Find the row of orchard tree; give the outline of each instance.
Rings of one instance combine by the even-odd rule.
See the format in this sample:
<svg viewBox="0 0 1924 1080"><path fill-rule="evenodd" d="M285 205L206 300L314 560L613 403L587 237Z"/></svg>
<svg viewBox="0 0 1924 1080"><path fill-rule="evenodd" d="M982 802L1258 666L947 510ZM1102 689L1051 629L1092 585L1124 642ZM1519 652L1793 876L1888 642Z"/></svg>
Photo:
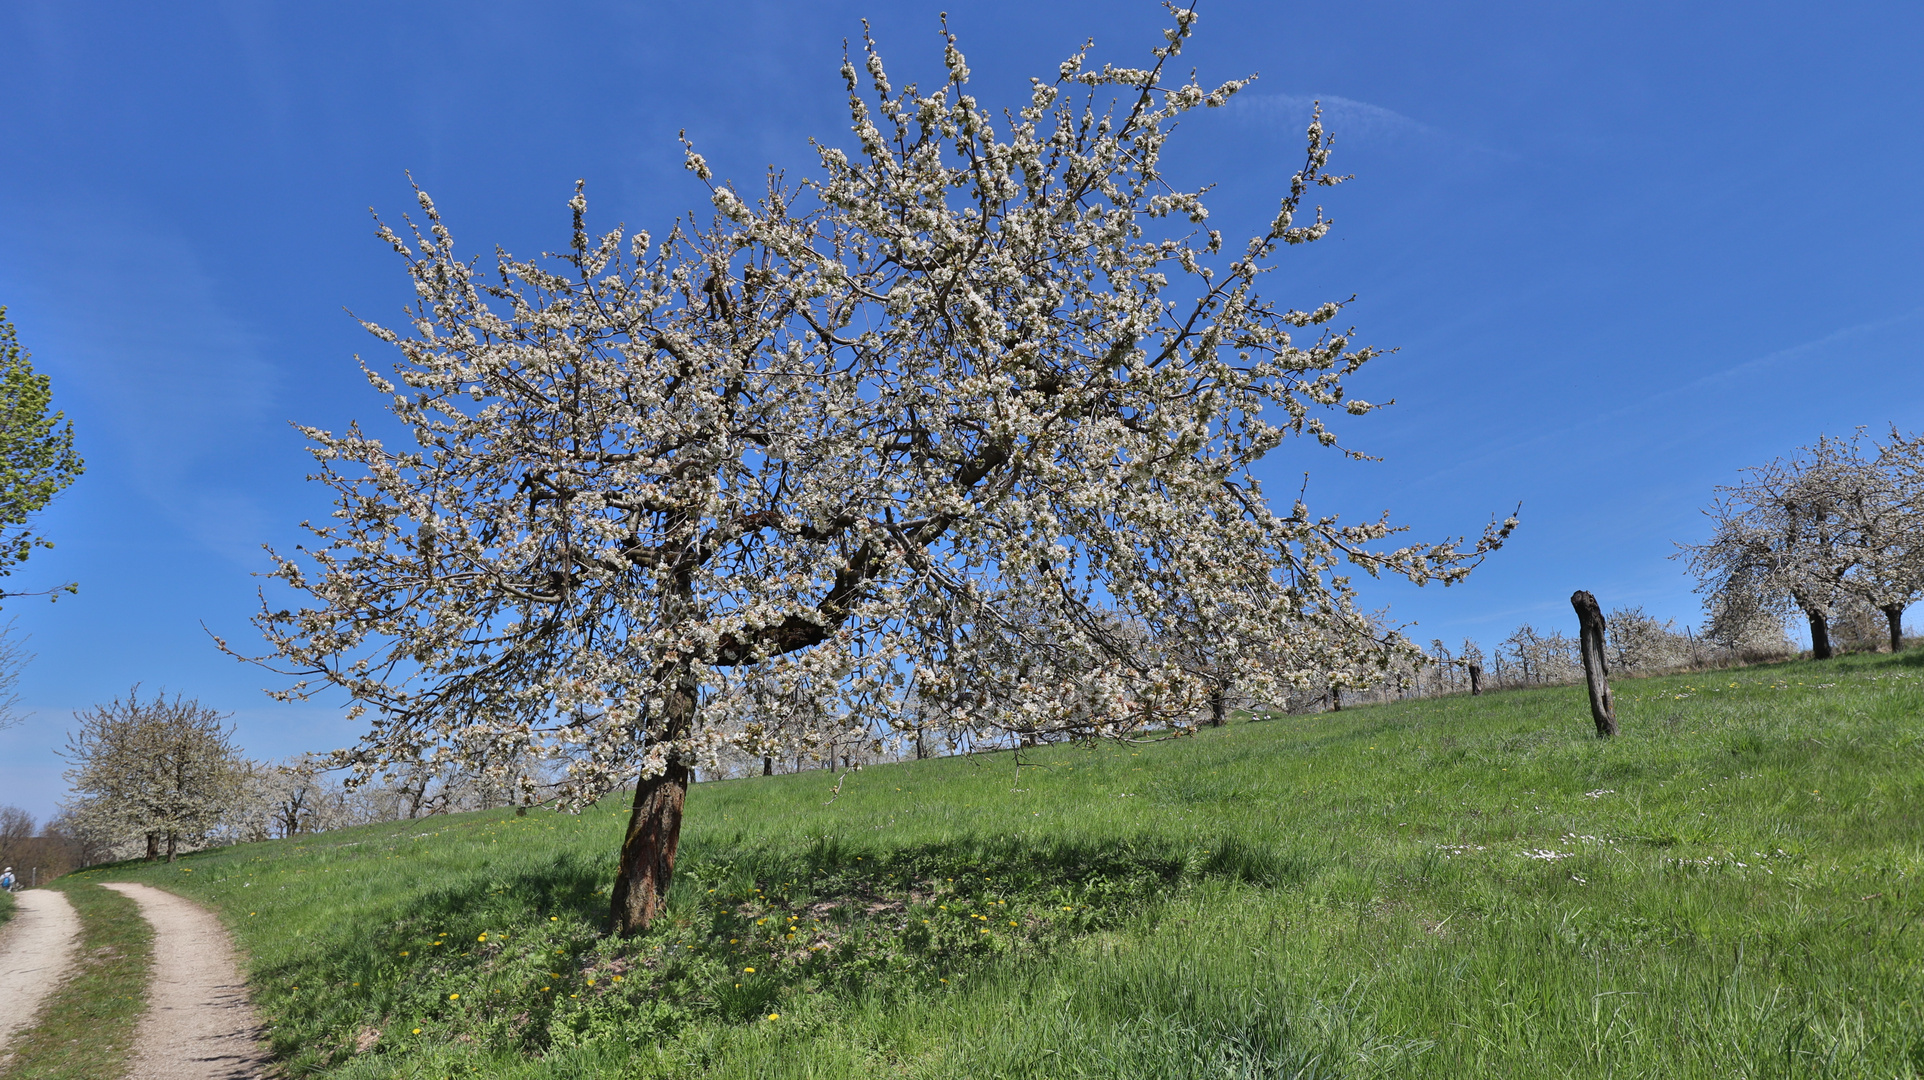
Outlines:
<svg viewBox="0 0 1924 1080"><path fill-rule="evenodd" d="M373 783L350 784L329 770L325 758L311 753L280 762L251 761L235 744L227 716L185 696L143 695L137 686L124 697L78 712L65 751L71 795L46 835L73 845L79 863L131 857L166 858L212 844L284 838L363 824L498 807L512 803L519 789L497 777L503 771L521 771L527 763L509 762L493 772L451 755L421 759Z"/></svg>
<svg viewBox="0 0 1924 1080"><path fill-rule="evenodd" d="M1524 623L1489 648L1468 637L1455 646L1434 638L1423 657L1405 657L1377 670L1356 670L1294 690L1273 702L1243 701L1244 707L1271 707L1292 713L1313 712L1411 697L1573 683L1584 676L1579 637L1560 628ZM1637 605L1612 609L1605 618L1602 654L1610 672L1638 677L1682 670L1718 668L1783 658L1796 652L1779 619L1758 618L1733 626L1697 628L1654 617ZM1876 648L1881 641L1882 621L1872 628L1863 609L1853 609L1848 636L1839 635L1851 649Z"/></svg>

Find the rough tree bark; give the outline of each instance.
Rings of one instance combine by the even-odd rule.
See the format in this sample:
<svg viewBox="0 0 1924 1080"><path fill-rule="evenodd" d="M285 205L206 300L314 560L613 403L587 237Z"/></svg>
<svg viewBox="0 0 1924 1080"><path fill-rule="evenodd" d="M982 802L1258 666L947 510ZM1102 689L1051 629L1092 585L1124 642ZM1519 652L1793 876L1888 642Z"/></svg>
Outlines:
<svg viewBox="0 0 1924 1080"><path fill-rule="evenodd" d="M1210 724L1215 727L1222 727L1226 725L1227 711L1227 703L1226 690L1219 686L1212 691L1210 698L1211 717Z"/></svg>
<svg viewBox="0 0 1924 1080"><path fill-rule="evenodd" d="M1887 620L1891 652L1895 654L1902 650L1902 640L1901 619L1906 606L1898 603L1881 608Z"/></svg>
<svg viewBox="0 0 1924 1080"><path fill-rule="evenodd" d="M1812 640L1812 657L1817 660L1829 660L1834 655L1828 631L1827 619L1821 611L1814 608L1807 608L1806 612Z"/></svg>
<svg viewBox="0 0 1924 1080"><path fill-rule="evenodd" d="M1480 683L1483 668L1479 664L1471 663L1466 665L1470 683L1472 696L1479 696L1482 691Z"/></svg>
<svg viewBox="0 0 1924 1080"><path fill-rule="evenodd" d="M1615 736L1618 732L1613 701L1607 681L1607 665L1605 655L1605 619L1594 596L1587 591L1577 590L1570 598L1580 623L1580 645L1592 715L1599 738Z"/></svg>
<svg viewBox="0 0 1924 1080"><path fill-rule="evenodd" d="M773 776L773 761L772 756L764 755L762 761L762 776Z"/></svg>
<svg viewBox="0 0 1924 1080"><path fill-rule="evenodd" d="M150 861L159 858L159 832L147 832L146 837L146 859Z"/></svg>
<svg viewBox="0 0 1924 1080"><path fill-rule="evenodd" d="M678 754L670 754L662 774L639 780L611 897L611 917L616 933L625 937L645 930L663 907L671 882L691 768ZM663 742L685 738L693 728L698 690L693 673L684 669L675 690L666 695Z"/></svg>
<svg viewBox="0 0 1924 1080"><path fill-rule="evenodd" d="M1332 687L1330 691L1331 707L1331 711L1341 711L1342 707L1341 694L1341 687Z"/></svg>

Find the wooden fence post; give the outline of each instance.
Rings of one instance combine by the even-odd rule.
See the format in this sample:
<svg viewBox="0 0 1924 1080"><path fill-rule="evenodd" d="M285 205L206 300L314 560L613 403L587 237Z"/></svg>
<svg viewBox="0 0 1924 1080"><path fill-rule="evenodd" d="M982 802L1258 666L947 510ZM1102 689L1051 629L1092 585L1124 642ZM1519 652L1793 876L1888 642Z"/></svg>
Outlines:
<svg viewBox="0 0 1924 1080"><path fill-rule="evenodd" d="M1605 621L1594 595L1579 589L1570 598L1580 623L1580 645L1592 715L1600 738L1614 736L1618 731L1612 697L1608 686L1604 644L1605 636Z"/></svg>

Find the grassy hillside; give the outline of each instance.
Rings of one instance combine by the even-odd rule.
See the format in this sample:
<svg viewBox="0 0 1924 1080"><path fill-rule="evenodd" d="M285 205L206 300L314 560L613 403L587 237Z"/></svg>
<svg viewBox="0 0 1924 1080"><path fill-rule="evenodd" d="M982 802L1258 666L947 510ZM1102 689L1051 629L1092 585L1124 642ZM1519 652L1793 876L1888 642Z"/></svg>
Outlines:
<svg viewBox="0 0 1924 1080"><path fill-rule="evenodd" d="M1924 653L1620 683L1623 736L1599 743L1577 687L1428 701L1230 726L1192 739L1139 746L1051 749L1018 774L1008 757L878 767L849 777L837 799L828 773L700 785L693 791L671 914L646 938L613 942L599 933L624 809L440 818L200 854L171 867L120 867L88 874L150 881L217 904L252 957L258 996L296 1073L348 1077L1547 1077L1913 1077L1924 1071L1920 800L1924 800Z"/></svg>

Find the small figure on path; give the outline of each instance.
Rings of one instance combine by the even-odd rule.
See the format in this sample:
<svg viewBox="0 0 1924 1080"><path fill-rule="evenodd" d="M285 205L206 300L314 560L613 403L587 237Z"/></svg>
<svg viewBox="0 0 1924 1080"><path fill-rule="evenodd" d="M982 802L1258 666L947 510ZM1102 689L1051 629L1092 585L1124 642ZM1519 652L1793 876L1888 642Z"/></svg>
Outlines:
<svg viewBox="0 0 1924 1080"><path fill-rule="evenodd" d="M9 866L0 871L0 889L9 892L14 891L17 881L11 867Z"/></svg>

